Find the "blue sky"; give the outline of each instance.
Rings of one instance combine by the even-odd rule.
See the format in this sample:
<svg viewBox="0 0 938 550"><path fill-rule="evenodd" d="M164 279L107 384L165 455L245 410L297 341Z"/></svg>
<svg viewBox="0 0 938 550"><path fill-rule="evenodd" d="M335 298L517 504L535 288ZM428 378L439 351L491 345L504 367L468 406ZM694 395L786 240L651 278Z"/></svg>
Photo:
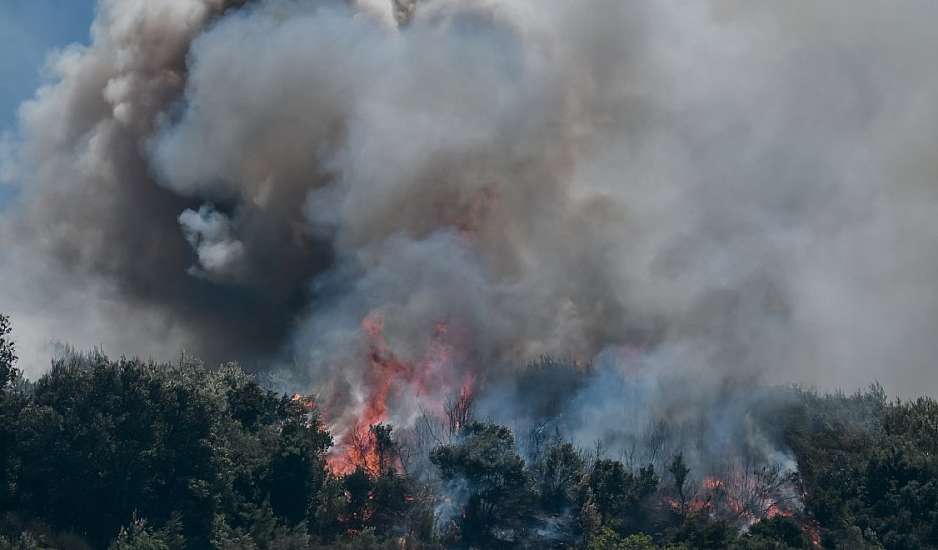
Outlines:
<svg viewBox="0 0 938 550"><path fill-rule="evenodd" d="M25 99L29 98L40 83L40 75L45 59L50 52L74 42L88 43L89 31L94 12L94 0L0 0L0 127L9 131L14 125L16 107Z"/></svg>
<svg viewBox="0 0 938 550"><path fill-rule="evenodd" d="M32 95L41 82L41 72L45 61L50 52L76 42L87 43L89 39L89 29L94 14L95 0L0 0L0 134L16 131L16 110L20 103ZM10 186L0 184L0 207L13 190Z"/></svg>

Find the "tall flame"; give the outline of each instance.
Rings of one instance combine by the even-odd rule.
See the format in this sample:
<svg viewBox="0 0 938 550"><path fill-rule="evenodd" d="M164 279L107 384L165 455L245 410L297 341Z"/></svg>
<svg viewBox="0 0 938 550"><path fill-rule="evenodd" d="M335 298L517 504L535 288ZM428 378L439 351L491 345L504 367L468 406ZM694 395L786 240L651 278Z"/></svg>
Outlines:
<svg viewBox="0 0 938 550"><path fill-rule="evenodd" d="M371 311L361 322L362 332L368 343L367 368L362 382L365 394L362 404L352 423L347 426L336 425L332 427L337 443L327 458L330 469L339 476L349 473L360 467L374 474L381 468L371 427L389 421L389 400L404 390L411 390L433 411L442 412L442 394L456 386L453 382L455 374L452 368L455 350L449 340L450 326L445 322L436 322L428 347L418 360L408 361L401 358L393 351L385 336L385 317L380 311ZM470 393L474 379L466 376L461 382L460 391Z"/></svg>

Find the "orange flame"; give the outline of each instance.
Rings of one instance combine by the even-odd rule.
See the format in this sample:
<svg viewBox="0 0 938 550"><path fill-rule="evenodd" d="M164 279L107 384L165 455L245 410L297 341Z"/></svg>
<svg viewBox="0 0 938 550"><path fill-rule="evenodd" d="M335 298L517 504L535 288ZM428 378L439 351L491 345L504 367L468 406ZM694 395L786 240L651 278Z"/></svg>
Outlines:
<svg viewBox="0 0 938 550"><path fill-rule="evenodd" d="M703 478L700 486L701 492L684 503L684 513L705 513L713 517L720 517L734 522L741 527L748 527L760 520L781 516L793 517L798 509L791 497L791 488L783 477L762 478L754 471L735 468L722 477L713 475ZM676 512L681 512L681 504L673 497L664 497L664 503Z"/></svg>
<svg viewBox="0 0 938 550"><path fill-rule="evenodd" d="M350 427L344 430L340 427L335 428L338 443L326 459L332 472L338 475L349 474L359 467L376 474L381 468L371 427L386 422L389 417L389 401L395 393L405 388L415 388L417 395L430 396L432 407L442 409L442 402L435 402L432 398L439 395L440 389L450 387L454 349L449 340L450 326L444 322L436 322L430 342L421 359L411 362L400 359L392 350L385 337L383 314L372 310L361 322L362 331L368 342L368 363L363 382L366 392L361 410ZM473 381L468 375L463 382L464 391L468 391Z"/></svg>

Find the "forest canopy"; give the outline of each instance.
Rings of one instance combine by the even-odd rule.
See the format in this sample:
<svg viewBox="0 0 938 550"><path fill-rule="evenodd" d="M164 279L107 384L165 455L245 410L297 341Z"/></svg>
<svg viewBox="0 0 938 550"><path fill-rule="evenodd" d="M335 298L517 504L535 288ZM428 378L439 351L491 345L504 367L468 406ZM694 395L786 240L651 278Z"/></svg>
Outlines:
<svg viewBox="0 0 938 550"><path fill-rule="evenodd" d="M73 352L55 360L50 370L33 382L18 372L8 318L0 316L0 492L0 548L221 549L406 548L764 549L827 548L897 549L938 547L938 403L930 398L890 402L879 385L852 395L819 393L793 387L772 390L791 394L775 418L797 460L796 474L744 470L748 489L773 492L783 485L797 488L792 502L774 502L760 508L758 494L741 495L731 480L700 479L679 452L667 458L666 466L635 464L601 450L576 448L561 434L516 434L507 426L473 418L471 396L456 399L422 441L385 424L372 425L361 441L360 462L337 472L328 461L333 441L312 396L276 394L235 364L209 368L186 357L171 365Z"/></svg>

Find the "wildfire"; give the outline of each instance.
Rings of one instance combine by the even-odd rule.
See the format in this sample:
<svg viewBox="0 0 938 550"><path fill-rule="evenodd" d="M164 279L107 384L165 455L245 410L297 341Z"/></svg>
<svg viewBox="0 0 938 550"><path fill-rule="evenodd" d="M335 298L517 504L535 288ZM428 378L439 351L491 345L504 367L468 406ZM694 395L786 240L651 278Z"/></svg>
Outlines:
<svg viewBox="0 0 938 550"><path fill-rule="evenodd" d="M813 547L818 548L822 547L821 540L820 529L816 521L810 520L802 523L802 528L810 540Z"/></svg>
<svg viewBox="0 0 938 550"><path fill-rule="evenodd" d="M417 361L402 360L391 348L385 336L385 322L383 314L372 310L361 322L362 332L368 343L367 364L363 384L366 392L361 409L351 424L343 430L341 426L335 426L334 430L338 443L327 458L329 466L334 473L341 475L350 473L360 466L370 472L378 472L382 467L378 455L373 426L387 422L389 418L389 402L406 389L415 391L416 395L427 400L429 407L442 410L443 404L439 399L441 391L456 386L452 382L453 373L454 348L450 341L450 325L444 321L435 323L428 348ZM462 382L462 392L471 392L472 378L466 377Z"/></svg>
<svg viewBox="0 0 938 550"><path fill-rule="evenodd" d="M816 524L799 513L798 499L791 498L794 490L791 485L789 476L782 475L780 471L772 468L733 468L723 477L712 475L703 478L700 484L700 492L682 503L671 496L663 497L664 504L676 513L693 514L701 513L731 521L744 530L760 520L778 517L791 517L796 518L802 530L811 541L814 547L820 547L820 534Z"/></svg>
<svg viewBox="0 0 938 550"><path fill-rule="evenodd" d="M770 519L776 517L792 517L795 513L789 509L783 508L776 504L772 504L765 512L765 518Z"/></svg>
<svg viewBox="0 0 938 550"><path fill-rule="evenodd" d="M291 401L298 403L302 405L304 409L310 411L316 408L316 403L313 397L314 396L302 395L298 393L294 393L291 397Z"/></svg>
<svg viewBox="0 0 938 550"><path fill-rule="evenodd" d="M725 486L725 484L723 480L714 476L709 476L704 479L702 486L709 491L715 491L719 490Z"/></svg>
<svg viewBox="0 0 938 550"><path fill-rule="evenodd" d="M790 485L790 478L773 469L735 468L723 477L713 475L703 478L700 484L700 492L691 497L682 505L680 501L670 496L663 497L664 504L674 512L692 515L701 513L733 522L743 530L760 521L780 517L789 517L794 519L811 542L812 547L821 548L821 535L817 523L800 513L799 500L791 497L793 489Z"/></svg>
<svg viewBox="0 0 938 550"><path fill-rule="evenodd" d="M375 442L371 427L389 421L389 404L401 391L410 390L421 399L421 405L433 412L443 414L445 407L452 405L443 402L443 396L458 392L457 402L470 402L475 380L471 374L465 374L461 380L453 378L456 374L453 368L455 351L450 323L442 321L435 323L428 347L418 360L405 360L393 351L386 338L384 313L374 309L361 320L362 332L367 341L367 368L361 384L365 393L361 408L352 422L341 420L330 427L337 442L327 459L330 467L335 474L347 474L360 467L373 471L380 466L375 455ZM497 205L500 195L498 184L492 181L473 193L454 216L453 226L463 238L470 241L475 239L485 219Z"/></svg>

